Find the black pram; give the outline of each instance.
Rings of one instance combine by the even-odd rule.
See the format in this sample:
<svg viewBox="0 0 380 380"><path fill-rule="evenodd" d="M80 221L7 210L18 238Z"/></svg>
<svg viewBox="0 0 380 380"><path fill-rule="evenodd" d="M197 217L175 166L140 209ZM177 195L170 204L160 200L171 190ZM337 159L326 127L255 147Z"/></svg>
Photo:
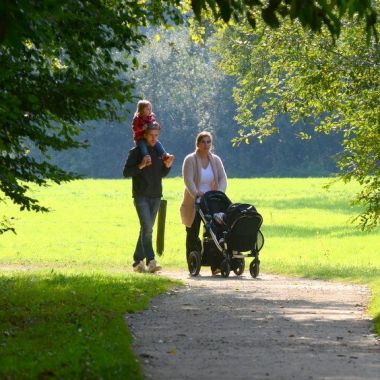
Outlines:
<svg viewBox="0 0 380 380"><path fill-rule="evenodd" d="M259 273L259 253L264 243L264 237L260 230L263 220L261 215L257 211L253 205L237 203L233 204L223 192L217 191L209 191L203 195L199 202L195 205L204 225L203 232L202 247L201 252L195 251L190 252L188 256L188 265L189 271L192 276L198 276L201 266L210 266L213 274L219 269L223 277L228 277L232 269L236 275L242 275L245 268L245 257L252 257L253 259L249 267L251 276L255 278Z"/></svg>

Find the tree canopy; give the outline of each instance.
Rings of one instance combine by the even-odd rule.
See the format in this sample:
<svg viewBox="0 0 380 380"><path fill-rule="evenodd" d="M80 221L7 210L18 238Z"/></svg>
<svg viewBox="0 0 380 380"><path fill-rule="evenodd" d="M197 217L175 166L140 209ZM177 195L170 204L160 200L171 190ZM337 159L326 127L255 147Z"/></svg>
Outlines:
<svg viewBox="0 0 380 380"><path fill-rule="evenodd" d="M307 139L312 129L328 134L342 133L342 150L337 159L343 181L357 180L362 186L362 190L357 196L355 202L364 207L364 211L359 217L362 228L377 226L380 220L380 109L379 105L380 93L380 51L378 42L366 43L361 22L345 20L343 26L340 38L334 45L326 32L313 36L298 23L283 23L277 31L271 31L262 23L254 34L249 25L239 25L224 31L219 42L218 49L221 58L220 62L225 71L237 78L238 83L234 92L234 97L238 107L237 119L242 126L238 140L243 141L252 138L262 139L278 131L280 116L287 114L292 118L293 123L303 121L305 127L300 136Z"/></svg>
<svg viewBox="0 0 380 380"><path fill-rule="evenodd" d="M213 132L216 153L223 156L223 161L229 176L240 177L265 176L280 176L325 175L336 169L330 156L338 151L337 139L315 135L313 140L303 142L294 135L294 130L301 130L301 126L292 126L289 119L285 117L281 120L281 129L279 134L268 139L264 145L253 140L249 146L232 146L231 141L238 132L238 125L235 120L236 108L232 96L232 91L237 81L224 74L218 67L217 58L213 50L214 40L211 36L202 43L195 43L190 37L188 28L182 27L175 30L152 32L150 43L143 47L137 57L141 64L134 74L136 78L135 87L139 95L151 100L159 122L163 125L161 138L167 149L175 154L180 163L185 155L193 151L195 137L199 131L206 129ZM171 169L176 175L180 175L181 166Z"/></svg>
<svg viewBox="0 0 380 380"><path fill-rule="evenodd" d="M138 65L133 55L144 42L143 27L153 22L166 24L169 20L179 22L180 16L176 1L152 2L142 7L140 1L91 1L69 0L64 2L19 0L12 2L1 2L0 55L0 191L23 209L38 211L47 211L45 207L39 205L38 201L27 194L30 182L45 186L48 179L58 183L72 179L76 175L64 171L49 161L49 153L54 150L84 147L86 143L78 141L77 137L86 121L101 119L113 120L120 118L119 107L132 97L133 81L126 81L124 74Z"/></svg>
<svg viewBox="0 0 380 380"><path fill-rule="evenodd" d="M221 19L226 22L233 20L237 23L244 21L248 22L250 26L255 29L258 23L263 21L268 25L274 28L278 28L284 20L288 19L292 20L296 20L305 28L320 32L324 26L328 28L333 38L339 37L342 25L342 20L346 17L352 18L355 14L365 21L365 28L368 37L373 36L377 39L377 32L376 28L377 18L377 11L373 0L333 0L329 1L323 0L306 1L302 0L246 0L236 1L214 0L191 0L192 7L196 16L200 20L203 14L211 13L216 20Z"/></svg>
<svg viewBox="0 0 380 380"><path fill-rule="evenodd" d="M186 155L194 150L195 135L200 131L206 129L213 133L215 152L222 156L229 177L312 176L328 175L338 170L331 156L339 151L339 135L334 137L313 133L313 138L309 140L301 140L295 136L295 131L302 132L302 125L292 125L288 117L284 116L280 122L281 126L278 134L273 135L262 144L256 141L251 141L250 145L232 146L231 141L238 132L239 127L234 118L236 114L236 106L232 97L232 91L236 83L235 79L225 74L218 68L217 57L212 50L213 40L212 35L202 43L195 41L190 28L183 26L169 29L152 27L146 30L148 42L140 50L136 57L140 65L132 74L135 81L134 95L138 98L145 98L151 101L157 119L162 127L160 139L168 151L175 154L177 164L171 169L171 175L177 176L181 174L181 162ZM52 153L52 160L62 168L80 173L87 177L104 178L119 178L126 153L132 144L131 121L134 115L130 114L125 122L96 121L96 127L83 131L79 138L91 140L91 145L86 149L73 149L66 152ZM135 108L137 104L130 104L125 107ZM131 73L126 73L126 81Z"/></svg>

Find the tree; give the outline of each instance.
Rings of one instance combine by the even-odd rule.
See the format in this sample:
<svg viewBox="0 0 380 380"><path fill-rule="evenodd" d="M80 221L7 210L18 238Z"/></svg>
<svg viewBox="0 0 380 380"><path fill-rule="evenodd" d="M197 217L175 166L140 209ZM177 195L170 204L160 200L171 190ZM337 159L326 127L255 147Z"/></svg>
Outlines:
<svg viewBox="0 0 380 380"><path fill-rule="evenodd" d="M169 21L180 22L180 10L173 5L179 5L177 0L148 3L142 8L140 0L122 1L109 1L97 0L85 2L80 0L56 1L19 0L10 2L1 1L0 38L0 180L1 200L7 197L24 209L38 211L47 211L46 207L39 205L37 200L27 194L31 182L43 187L50 180L59 183L75 178L75 173L66 172L49 161L51 150L65 150L71 148L85 147L86 143L78 141L77 137L86 121L101 119L115 120L124 117L119 112L119 105L131 99L133 83L125 80L124 73L133 69L138 64L133 55L144 42L142 27L153 22L165 24ZM0 231L8 230L3 222Z"/></svg>
<svg viewBox="0 0 380 380"><path fill-rule="evenodd" d="M295 176L306 175L323 175L336 169L329 156L337 152L339 145L333 139L317 135L310 141L302 141L293 135L295 129L301 131L301 126L291 126L290 121L285 118L281 120L280 134L271 138L264 144L254 142L248 147L233 147L230 140L237 135L238 125L234 119L236 108L232 96L232 91L236 83L234 79L223 74L218 67L215 55L212 51L213 41L212 32L208 33L208 38L202 43L195 42L189 37L189 28L181 27L171 31L158 30L149 33L150 43L141 48L138 58L140 66L134 73L136 80L135 84L136 92L141 96L151 100L159 121L163 126L161 138L166 148L176 155L177 162L181 162L186 154L190 153L194 146L195 135L200 131L205 129L213 132L216 153L223 156L223 161L229 176L245 177L279 175ZM179 176L181 168L178 164L171 173ZM104 136L104 142L108 137Z"/></svg>
<svg viewBox="0 0 380 380"><path fill-rule="evenodd" d="M355 202L364 207L363 213L358 216L362 229L375 227L380 221L380 78L380 51L378 42L366 43L360 21L344 21L340 38L334 45L325 30L318 36L305 31L299 23L285 23L276 31L271 31L262 23L255 34L248 25L238 26L225 30L218 46L218 50L222 57L221 64L229 74L237 76L238 82L234 95L238 108L237 119L242 126L238 140L242 141L252 138L263 139L277 131L279 116L286 114L291 116L293 123L303 121L307 127L300 135L307 139L311 129L328 134L341 133L343 137L341 154L338 158L340 176L344 181L357 180L362 186L362 190L356 197Z"/></svg>
<svg viewBox="0 0 380 380"><path fill-rule="evenodd" d="M217 116L223 106L220 102L219 92L223 87L224 75L217 69L213 63L207 46L194 43L191 39L187 27L180 30L166 32L160 31L151 40L150 44L142 50L138 58L142 65L136 73L136 91L153 102L154 108L158 118L164 126L162 136L167 142L167 148L173 151L179 144L185 147L193 147L196 134L203 129L213 130L217 128L220 121ZM183 158L187 150L181 150L179 159Z"/></svg>
<svg viewBox="0 0 380 380"><path fill-rule="evenodd" d="M133 69L137 64L134 54L145 41L143 28L150 24L167 24L179 23L189 16L181 13L185 8L180 0L149 1L139 0L69 0L62 2L55 0L22 0L8 1L2 0L0 4L0 180L1 201L8 197L23 209L46 212L46 207L41 206L36 199L27 195L31 182L43 187L50 180L59 183L75 178L75 174L63 170L49 161L49 153L53 150L64 150L72 148L84 147L87 143L78 141L78 136L87 120L111 120L123 118L119 105L131 100L133 82L124 80L123 73ZM344 14L355 15L365 19L368 33L375 33L376 14L370 1L330 1L318 0L311 2L281 0L228 2L223 0L191 0L191 7L199 18L206 11L211 10L216 19L247 18L253 27L257 18L263 18L270 26L277 26L280 22L276 14L301 20L302 24L318 31L322 25L327 25L333 36L338 36L340 21ZM0 232L7 229L0 226Z"/></svg>
<svg viewBox="0 0 380 380"><path fill-rule="evenodd" d="M275 176L315 176L326 175L337 170L331 156L339 151L339 136L335 139L328 136L315 133L311 140L301 140L293 133L302 131L302 125L292 126L289 119L283 116L279 133L266 140L264 145L252 140L251 145L235 147L231 145L231 139L236 136L239 127L235 120L236 106L232 97L232 91L236 83L233 77L227 76L218 69L215 55L212 51L212 33L208 31L204 42L195 42L188 27L176 27L169 30L162 28L150 28L145 31L149 42L142 46L136 57L140 64L132 74L135 79L134 95L139 98L143 97L151 100L158 120L163 127L160 138L167 150L176 155L176 163L170 175L180 175L182 159L194 148L195 135L202 129L213 131L216 153L222 156L228 175L232 177ZM86 149L74 149L64 152L52 153L52 161L62 168L76 172L88 177L105 178L120 178L125 156L132 143L131 125L132 113L124 123L102 121L92 122L93 127L83 131L78 138L91 141L91 145ZM136 108L136 103L124 106L131 109Z"/></svg>

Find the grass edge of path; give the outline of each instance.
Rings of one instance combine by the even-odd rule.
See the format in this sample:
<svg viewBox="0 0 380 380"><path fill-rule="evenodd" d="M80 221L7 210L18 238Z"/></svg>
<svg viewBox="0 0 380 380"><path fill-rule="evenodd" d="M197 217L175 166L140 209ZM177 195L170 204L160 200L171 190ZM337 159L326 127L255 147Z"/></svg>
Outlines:
<svg viewBox="0 0 380 380"><path fill-rule="evenodd" d="M26 273L12 270L0 273L0 345L2 353L0 360L0 377L11 379L38 378L59 378L63 379L84 378L124 378L140 380L143 378L139 363L132 350L133 339L125 320L126 314L139 312L147 308L152 298L182 284L181 282L161 276L148 275L97 273L75 273L75 271L34 271Z"/></svg>

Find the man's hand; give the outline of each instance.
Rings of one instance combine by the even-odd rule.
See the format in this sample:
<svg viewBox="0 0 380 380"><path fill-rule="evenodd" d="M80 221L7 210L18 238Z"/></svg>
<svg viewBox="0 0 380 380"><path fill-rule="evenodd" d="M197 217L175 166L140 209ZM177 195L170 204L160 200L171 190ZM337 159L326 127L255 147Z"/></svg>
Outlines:
<svg viewBox="0 0 380 380"><path fill-rule="evenodd" d="M175 156L170 154L166 157L165 156L164 165L168 168L170 168L172 165L175 158Z"/></svg>
<svg viewBox="0 0 380 380"><path fill-rule="evenodd" d="M145 155L147 156L144 156L141 162L138 166L140 170L141 170L147 166L151 165L152 164L150 155Z"/></svg>

